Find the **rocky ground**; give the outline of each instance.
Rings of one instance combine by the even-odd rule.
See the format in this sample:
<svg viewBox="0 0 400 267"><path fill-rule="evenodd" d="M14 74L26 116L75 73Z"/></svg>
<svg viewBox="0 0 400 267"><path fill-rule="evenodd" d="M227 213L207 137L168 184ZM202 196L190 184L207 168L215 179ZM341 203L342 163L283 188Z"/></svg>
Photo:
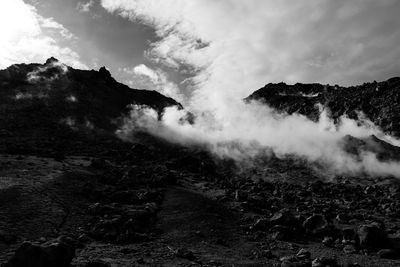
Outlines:
<svg viewBox="0 0 400 267"><path fill-rule="evenodd" d="M287 180L276 179L248 170L237 171L226 162L214 161L205 153L184 148L176 148L161 142L152 145L126 144L130 149L121 157L67 156L61 159L28 155L0 155L1 181L0 200L1 210L0 241L1 249L0 258L6 266L71 266L400 266L399 256L400 228L400 184L394 179L369 179L357 180L353 178L337 177L329 182L311 176L312 171L304 167L287 169L286 165L294 163L270 158L271 166Z"/></svg>

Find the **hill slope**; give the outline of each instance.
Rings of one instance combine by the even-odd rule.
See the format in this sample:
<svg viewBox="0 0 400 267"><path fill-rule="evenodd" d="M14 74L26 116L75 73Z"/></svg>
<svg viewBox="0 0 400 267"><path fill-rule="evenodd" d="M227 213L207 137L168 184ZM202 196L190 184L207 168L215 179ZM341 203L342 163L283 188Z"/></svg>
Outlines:
<svg viewBox="0 0 400 267"><path fill-rule="evenodd" d="M361 111L377 125L381 127L384 131L396 136L400 136L400 78L397 77L381 82L366 83L362 85L349 87L345 87L316 84L305 84L297 83L293 85L288 85L284 83L272 84L271 82L253 93L245 99L246 101L255 100L259 100L264 101L272 107L285 112L292 113L296 112L305 115L313 120L317 120L319 115L318 103L330 109L332 118L336 120L341 116L345 114L351 118L355 119L359 118L357 112Z"/></svg>
<svg viewBox="0 0 400 267"><path fill-rule="evenodd" d="M171 98L166 97L155 91L131 89L127 86L116 81L103 66L99 71L91 70L77 70L62 64L53 58L49 58L44 64L15 64L4 70L0 70L0 120L1 130L0 134L5 140L0 147L0 151L13 152L40 151L45 152L47 147L50 149L58 144L63 149L67 149L71 140L76 139L88 138L92 135L101 133L112 134L117 128L121 117L128 112L130 104L145 105L152 107L161 114L164 108L170 106L177 106L181 109L181 105ZM18 146L20 142L24 143L24 147Z"/></svg>

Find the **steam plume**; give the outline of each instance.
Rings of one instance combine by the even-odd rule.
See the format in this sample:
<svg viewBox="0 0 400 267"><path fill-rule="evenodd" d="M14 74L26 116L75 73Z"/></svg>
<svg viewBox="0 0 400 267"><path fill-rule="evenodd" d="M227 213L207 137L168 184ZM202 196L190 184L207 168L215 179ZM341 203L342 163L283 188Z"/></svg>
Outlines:
<svg viewBox="0 0 400 267"><path fill-rule="evenodd" d="M247 1L235 0L229 1L199 0L102 0L103 7L133 21L139 21L153 27L160 40L152 44L147 54L150 59L163 64L171 70L190 70L191 78L187 79L185 85L192 90L184 104L198 116L194 124L181 123L184 111L171 108L166 110L160 124L152 110L134 107L130 118L119 132L122 137L131 130L141 128L172 141L187 144L203 144L220 156L229 156L239 160L257 155L263 148L270 147L277 156L297 155L312 162L325 162L338 173L365 172L374 175L394 175L400 177L400 165L396 162L380 162L372 152L364 151L358 158L344 152L342 141L347 134L361 139L373 134L392 144L398 144L397 140L387 136L365 118L358 122L342 117L338 126L330 121L327 110L322 111L320 120L316 123L298 114L281 114L260 103L244 104L242 99L267 82L312 82L353 84L370 79L386 78L399 64L396 60L400 54L400 50L392 39L398 37L400 27L393 27L390 32L382 33L378 39L372 37L378 35L379 25L389 25L380 18L391 18L399 3L395 1L326 1L314 0L299 3L291 1Z"/></svg>

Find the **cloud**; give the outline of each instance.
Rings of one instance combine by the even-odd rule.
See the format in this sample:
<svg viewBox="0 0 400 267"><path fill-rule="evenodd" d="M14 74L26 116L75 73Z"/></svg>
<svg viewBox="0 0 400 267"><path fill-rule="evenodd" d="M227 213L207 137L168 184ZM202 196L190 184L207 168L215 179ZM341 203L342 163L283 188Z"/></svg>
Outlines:
<svg viewBox="0 0 400 267"><path fill-rule="evenodd" d="M193 73L192 89L198 93L197 101L203 98L202 102L220 104L220 98L242 98L269 82L316 82L345 85L361 83L366 81L383 80L397 74L400 67L400 47L396 44L400 43L400 21L398 17L400 1L346 0L331 1L325 0L294 1L286 0L279 1L237 0L223 1L205 0L102 0L102 7L133 21L144 23L154 28L160 40L154 43L148 53L156 62L165 64L178 70L183 66L189 66Z"/></svg>
<svg viewBox="0 0 400 267"><path fill-rule="evenodd" d="M86 13L90 11L90 8L94 5L94 1L92 0L91 0L87 2L78 2L76 8L78 11L78 12L82 13Z"/></svg>
<svg viewBox="0 0 400 267"><path fill-rule="evenodd" d="M350 135L357 138L364 139L374 135L393 145L399 145L400 141L383 133L380 129L364 118L357 122L344 116L340 118L340 123L336 125L329 119L327 110L322 111L318 123L298 114L289 115L277 112L264 104L254 102L250 104L243 103L238 108L239 112L233 112L220 120L211 114L204 113L197 117L194 124L182 123L182 118L186 117L186 111L173 107L167 108L161 121L159 121L157 112L148 107L133 105L130 114L116 134L121 138L129 141L135 131L145 130L156 136L163 138L169 141L183 145L203 146L223 158L231 158L241 162L248 162L259 156L270 156L271 151L279 158L295 156L317 164L312 166L323 166L323 171L328 174L353 175L365 174L374 176L391 175L400 178L400 164L396 161L387 161L383 162L377 159L377 155L370 151L363 151L358 155L349 154L344 148L346 136Z"/></svg>
<svg viewBox="0 0 400 267"><path fill-rule="evenodd" d="M160 123L153 110L134 106L131 113L118 133L122 138L129 138L129 133L140 128L171 141L186 144L202 144L220 156L226 156L240 160L254 157L267 148L271 148L276 155L283 157L294 155L312 162L326 163L335 173L358 173L363 172L373 175L394 175L400 177L399 162L380 162L372 152L364 151L359 158L347 154L342 143L347 134L360 138L365 138L372 134L394 145L398 145L399 141L385 134L365 118L356 121L343 117L337 126L330 120L326 108L321 114L320 120L316 123L298 114L289 115L280 113L263 104L257 103L245 104L241 99L268 82L316 82L347 85L372 80L379 80L395 74L400 68L400 22L397 18L400 5L398 1L387 0L383 1L363 0L345 1L311 0L307 1L237 0L226 1L204 0L102 0L102 6L107 10L135 22L143 23L155 29L158 39L145 54L156 63L164 65L177 72L183 72L189 77L186 81L187 89L192 90L189 109L196 113L195 124L182 123L185 111L167 107ZM141 66L137 71L153 80L158 76Z"/></svg>
<svg viewBox="0 0 400 267"><path fill-rule="evenodd" d="M25 3L21 0L2 0L0 4L0 68L4 68L17 63L43 62L52 55L61 61L76 68L88 68L80 59L79 55L72 49L68 47L62 46L58 40L66 39L71 40L77 38L63 26L52 18L46 18L38 14L37 10L31 5Z"/></svg>
<svg viewBox="0 0 400 267"><path fill-rule="evenodd" d="M68 72L68 67L64 64L60 62L56 61L51 61L53 62L48 63L44 66L37 67L37 68L27 74L27 81L31 83L46 82L50 82L64 75Z"/></svg>
<svg viewBox="0 0 400 267"><path fill-rule="evenodd" d="M185 101L183 94L181 94L178 86L173 82L168 79L168 75L160 69L152 69L147 66L143 64L139 64L133 68L122 68L121 71L131 76L131 82L127 82L132 86L136 86L133 84L139 84L147 89L152 90L156 90L162 94L170 97L181 103Z"/></svg>
<svg viewBox="0 0 400 267"><path fill-rule="evenodd" d="M54 18L50 17L51 18L46 18L39 16L37 16L40 26L43 29L50 29L55 31L56 32L57 32L63 37L70 40L73 39L77 39L77 37L72 34L72 33L61 24L55 21Z"/></svg>

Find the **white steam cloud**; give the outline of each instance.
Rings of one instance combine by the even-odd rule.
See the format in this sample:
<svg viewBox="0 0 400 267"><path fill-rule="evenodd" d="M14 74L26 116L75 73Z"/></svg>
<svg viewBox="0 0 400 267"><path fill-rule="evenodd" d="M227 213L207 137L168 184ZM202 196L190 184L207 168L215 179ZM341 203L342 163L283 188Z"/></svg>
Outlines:
<svg viewBox="0 0 400 267"><path fill-rule="evenodd" d="M166 73L160 69L153 69L143 64L140 64L131 69L132 68L123 68L119 70L131 75L134 80L129 80L128 84L134 87L138 86L138 81L146 87L146 89L152 89L157 91L164 95L172 98L179 102L184 102L184 96L180 92L179 87L173 82L169 81L168 77Z"/></svg>
<svg viewBox="0 0 400 267"><path fill-rule="evenodd" d="M126 136L133 129L141 128L176 142L205 144L217 154L237 158L256 156L262 148L271 147L277 156L295 155L306 158L310 161L327 162L331 168L340 173L366 172L373 175L394 175L400 177L400 165L396 162L380 162L372 152L366 152L356 159L343 150L341 143L346 135L363 138L373 134L393 144L398 144L397 140L386 136L370 122L357 123L347 118L341 118L340 126L335 126L323 111L318 124L298 114L289 115L281 114L260 103L244 104L242 99L267 82L311 82L351 84L394 76L399 68L400 48L397 44L400 40L400 20L397 19L400 3L392 0L376 1L371 0L339 1L315 0L306 1L238 0L225 1L203 0L102 0L102 6L109 11L136 22L144 23L154 28L159 38L146 53L151 60L176 71L184 71L192 76L185 83L191 91L189 98L189 109L197 114L196 124L180 123L184 111L167 108L161 123L157 121L156 113L150 109L133 108L131 116L119 132L119 136Z"/></svg>
<svg viewBox="0 0 400 267"><path fill-rule="evenodd" d="M161 122L158 118L157 112L151 108L133 105L130 116L126 118L122 127L116 134L123 139L129 140L133 131L144 130L154 135L182 145L198 145L206 147L219 156L232 158L240 161L250 159L257 156L264 156L269 147L277 157L295 156L306 159L310 162L323 163L328 170L341 174L353 174L364 173L372 175L392 175L400 178L400 163L395 161L380 162L372 151L364 151L359 155L352 155L344 150L344 137L350 135L357 138L364 139L374 135L393 145L400 145L399 140L385 134L371 122L364 118L357 122L346 117L341 117L339 123L335 125L329 117L326 110L322 111L318 122L314 122L302 115L279 113L265 105L254 101L250 104L241 103L240 112L232 112L222 120L218 120L211 114L204 113L196 119L196 123L181 122L186 115L186 111L173 107L167 108Z"/></svg>

